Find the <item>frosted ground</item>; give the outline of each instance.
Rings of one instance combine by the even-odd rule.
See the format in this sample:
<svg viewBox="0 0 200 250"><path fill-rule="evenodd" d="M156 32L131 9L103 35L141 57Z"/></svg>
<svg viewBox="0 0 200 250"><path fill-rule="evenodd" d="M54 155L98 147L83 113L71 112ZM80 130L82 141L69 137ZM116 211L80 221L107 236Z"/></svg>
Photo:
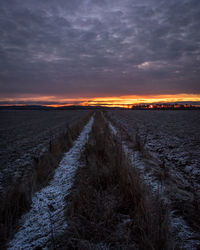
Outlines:
<svg viewBox="0 0 200 250"><path fill-rule="evenodd" d="M180 249L198 249L200 244L199 227L199 189L200 143L200 112L196 111L124 111L108 111L105 120L109 123L112 133L117 136L122 143L124 151L129 158L133 166L138 168L144 181L151 189L156 196L159 192L160 197L169 206L173 232ZM21 219L21 228L10 243L10 248L13 249L17 246L25 246L31 249L39 245L51 244L51 232L55 230L59 233L66 229L67 224L63 221L64 216L62 208L64 207L64 190L68 191L73 182L73 177L78 165L78 160L83 147L88 137L92 122L90 121L81 134L71 149L64 157L56 171L54 177L48 186L41 190L33 196L32 202L32 209ZM38 118L38 123L33 119L28 122L23 123L27 145L32 142L27 158L32 156L32 152L40 154L49 144L49 140L63 132L68 125L67 122L72 123L83 117L83 112L74 111L66 112L66 118L62 110L61 114L54 112L53 116ZM24 152L26 147L21 144L23 136L18 139L20 149ZM37 133L33 133L33 129L38 125L43 126L43 129L39 129ZM13 126L8 127L10 130L10 139L15 135L12 132ZM40 232L36 229L41 226L45 228L44 232ZM51 221L53 219L56 228L51 229ZM33 134L37 134L36 139L31 142L30 138L34 137ZM26 154L22 154L22 162L25 162ZM20 131L21 127L16 125L16 131ZM15 141L11 139L13 145L10 147L15 146ZM43 138L38 146L39 138ZM57 197L57 193L63 194ZM40 210L40 216L37 215ZM19 147L15 147L17 151ZM60 232L56 229L60 228Z"/></svg>
<svg viewBox="0 0 200 250"><path fill-rule="evenodd" d="M45 246L48 244L52 244L52 234L62 234L67 226L65 219L64 209L65 207L65 197L71 187L73 183L73 179L77 168L79 165L79 159L82 151L86 142L93 123L93 116L88 123L84 128L80 135L74 143L73 147L64 156L58 167L52 180L49 185L38 192L33 196L31 209L28 213L23 216L22 221L22 226L15 236L13 240L9 243L9 249L33 249L39 246Z"/></svg>
<svg viewBox="0 0 200 250"><path fill-rule="evenodd" d="M135 140L135 135L137 134L139 138L144 145L145 150L149 153L151 157L162 162L164 160L166 164L174 168L175 167L181 172L185 173L185 178L194 185L200 185L200 112L198 111L119 111L113 112L108 112L112 118L128 132L129 136Z"/></svg>
<svg viewBox="0 0 200 250"><path fill-rule="evenodd" d="M153 193L157 194L160 193L161 198L169 205L171 213L172 229L176 237L176 239L181 249L197 249L200 245L199 225L200 195L199 183L200 179L200 125L200 112L196 111L114 111L108 112L111 121L110 127L114 134L118 133L122 141L124 150L132 163L132 165L140 170L141 176L149 187L151 188Z"/></svg>
<svg viewBox="0 0 200 250"><path fill-rule="evenodd" d="M14 172L18 175L22 174L25 167L30 164L33 156L36 157L42 154L46 150L49 145L49 142L60 134L66 132L67 128L82 118L86 115L87 111L0 111L0 191L2 185L5 184L6 179L13 178Z"/></svg>
<svg viewBox="0 0 200 250"><path fill-rule="evenodd" d="M29 209L32 193L42 187L52 176L53 170L57 165L62 155L71 145L72 139L71 134L75 140L75 136L79 134L79 130L83 124L83 120L88 115L88 111L31 111L33 110L23 111L0 111L0 201L1 205L0 210L0 249L5 243L12 233L17 221L21 214ZM74 128L71 133L67 132L70 127Z"/></svg>

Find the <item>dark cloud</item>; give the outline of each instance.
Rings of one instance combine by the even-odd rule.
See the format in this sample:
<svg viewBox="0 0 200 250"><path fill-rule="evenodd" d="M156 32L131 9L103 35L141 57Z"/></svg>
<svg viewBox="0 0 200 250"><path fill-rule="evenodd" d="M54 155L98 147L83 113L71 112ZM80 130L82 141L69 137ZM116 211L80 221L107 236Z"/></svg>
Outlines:
<svg viewBox="0 0 200 250"><path fill-rule="evenodd" d="M2 0L0 7L0 88L1 96L8 96L12 93L21 94L26 94L61 95L70 96L126 94L143 94L192 93L200 93L199 81L200 75L200 35L199 31L200 23L200 0L194 0L104 0L70 0L66 1L42 0L31 0L27 1L13 0Z"/></svg>
<svg viewBox="0 0 200 250"><path fill-rule="evenodd" d="M0 107L1 105L4 106L21 105L38 105L36 106L40 105L45 106L49 105L50 106L54 106L58 105L58 102L48 101L42 101L38 100L40 101L0 101ZM79 105L83 104L83 101L73 101L69 102L65 101L67 102L59 102L59 106L74 105Z"/></svg>

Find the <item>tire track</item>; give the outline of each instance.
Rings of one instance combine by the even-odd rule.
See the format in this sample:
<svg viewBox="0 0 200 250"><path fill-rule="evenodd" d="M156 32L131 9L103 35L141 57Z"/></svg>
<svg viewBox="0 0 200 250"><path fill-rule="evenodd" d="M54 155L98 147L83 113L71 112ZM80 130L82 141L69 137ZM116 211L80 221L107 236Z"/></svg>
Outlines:
<svg viewBox="0 0 200 250"><path fill-rule="evenodd" d="M55 175L49 185L38 192L33 196L32 201L32 205L31 210L22 217L21 222L22 226L8 245L8 249L18 250L27 249L33 249L37 247L42 247L44 250L49 244L53 244L53 237L63 233L67 226L67 224L64 213L65 203L65 197L68 193L73 183L73 179L76 171L79 165L79 161L81 153L88 139L88 136L91 130L94 119L93 116L83 129L80 135L74 143L73 147L65 154L58 167L55 171Z"/></svg>

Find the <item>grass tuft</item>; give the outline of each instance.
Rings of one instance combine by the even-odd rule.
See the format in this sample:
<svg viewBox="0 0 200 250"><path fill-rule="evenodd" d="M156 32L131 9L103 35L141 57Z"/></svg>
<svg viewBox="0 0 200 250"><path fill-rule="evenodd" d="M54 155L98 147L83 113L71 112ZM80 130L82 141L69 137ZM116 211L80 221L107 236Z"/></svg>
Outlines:
<svg viewBox="0 0 200 250"><path fill-rule="evenodd" d="M110 132L108 127L100 113L96 113L95 120L88 143L87 144L82 159L86 162L84 166L79 168L76 175L75 181L70 193L66 198L67 204L66 213L68 225L68 229L62 237L58 239L59 243L59 249L82 249L83 241L85 249L91 249L91 244L95 250L102 243L105 250L106 248L113 249L173 249L173 242L170 230L170 223L168 209L162 202L159 196L154 197L149 193L147 188L143 183L136 169L131 166L124 154L120 143Z"/></svg>
<svg viewBox="0 0 200 250"><path fill-rule="evenodd" d="M19 178L15 180L15 185L9 186L4 191L4 196L0 198L1 202L0 211L0 249L5 249L5 245L12 237L18 227L18 221L22 214L28 211L31 204L32 194L47 185L53 176L55 168L58 166L59 162L62 157L63 153L69 150L73 143L73 142L80 133L83 127L90 118L91 114L89 114L83 119L78 123L67 129L67 132L52 141L49 142L49 147L46 152L39 157L35 157L31 163L26 168L22 166L25 169L23 175Z"/></svg>

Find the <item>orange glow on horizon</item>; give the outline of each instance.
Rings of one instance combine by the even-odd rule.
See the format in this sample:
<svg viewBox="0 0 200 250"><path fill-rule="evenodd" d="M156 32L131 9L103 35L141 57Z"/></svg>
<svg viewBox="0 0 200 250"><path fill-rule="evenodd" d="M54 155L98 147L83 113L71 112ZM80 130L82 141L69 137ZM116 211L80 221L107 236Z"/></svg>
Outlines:
<svg viewBox="0 0 200 250"><path fill-rule="evenodd" d="M132 105L146 103L152 104L155 103L165 103L174 102L172 103L181 102L200 102L200 94L175 94L173 95L156 95L140 96L136 95L116 96L105 97L83 98L65 98L57 96L33 96L10 98L5 98L1 99L1 102L10 102L6 105L12 105L13 101L17 105L25 105L29 102L39 103L38 105L48 106L55 107L75 105L84 106L96 106L117 107L121 107L130 108ZM25 104L22 104L20 102L22 102ZM35 105L34 103L30 105Z"/></svg>

